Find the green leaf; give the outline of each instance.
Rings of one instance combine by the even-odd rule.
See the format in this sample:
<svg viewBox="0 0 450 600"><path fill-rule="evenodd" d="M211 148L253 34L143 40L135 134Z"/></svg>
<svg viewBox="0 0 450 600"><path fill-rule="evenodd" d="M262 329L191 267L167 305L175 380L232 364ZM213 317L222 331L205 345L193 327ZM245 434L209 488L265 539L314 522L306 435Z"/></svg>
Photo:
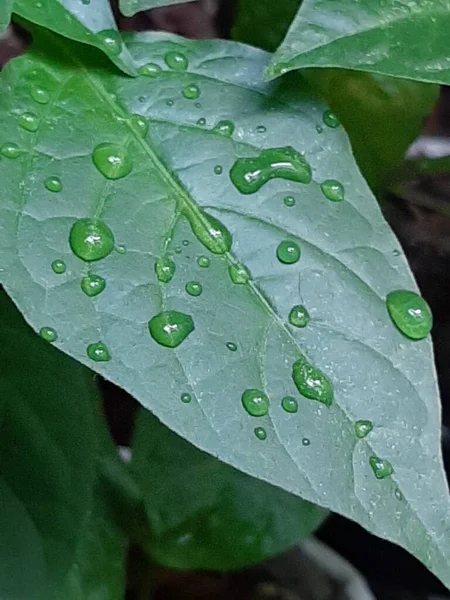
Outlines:
<svg viewBox="0 0 450 600"><path fill-rule="evenodd" d="M0 7L0 32L4 31L8 26L11 20L11 16L13 5L14 0L2 0L2 4Z"/></svg>
<svg viewBox="0 0 450 600"><path fill-rule="evenodd" d="M13 12L30 22L49 29L63 36L98 48L108 56L117 67L126 73L131 75L135 74L135 69L130 55L122 40L116 24L109 0L97 0L90 2L79 0L43 0L39 2L27 0L14 0Z"/></svg>
<svg viewBox="0 0 450 600"><path fill-rule="evenodd" d="M33 333L4 292L0 292L0 312L2 323L0 330L0 362L8 368L3 368L0 377L0 475L19 500L42 540L51 585L55 590L60 585L72 563L78 542L80 528L90 510L94 472L94 456L95 440L90 402L96 394L91 375L85 368L56 350ZM36 544L36 534L30 531L30 544ZM40 561L38 548L35 561Z"/></svg>
<svg viewBox="0 0 450 600"><path fill-rule="evenodd" d="M325 126L331 117L296 77L269 84L260 83L268 54L233 42L184 40L163 34L143 34L129 38L129 47L138 65L158 64L143 70L150 76L131 79L105 69L89 70L90 57L86 47L67 43L44 31L39 48L9 64L1 76L0 110L1 156L0 275L6 287L36 330L48 324L59 333L55 345L130 392L166 425L204 451L253 476L354 519L373 532L406 547L450 586L449 498L440 455L439 404L430 339L414 342L404 337L391 321L384 302L389 291L417 289L399 246L353 160L348 140L341 128ZM29 93L35 71L49 80L52 98L46 107L35 103ZM229 175L247 192L263 181L256 178L240 179L247 164L268 181L255 194L239 194ZM300 304L306 306L310 324L301 329L289 324L289 313ZM107 283L98 295L84 293L80 283L95 274ZM254 414L269 404L269 414L254 418L243 409L243 391L256 389L246 407ZM374 429L362 440L356 435L356 421L371 420ZM285 412L280 404L285 396L295 396L299 413ZM274 178L268 164L278 162L286 179ZM84 263L70 248L82 255L100 260Z"/></svg>
<svg viewBox="0 0 450 600"><path fill-rule="evenodd" d="M361 0L356 3L349 0L304 0L283 42L275 54L267 70L268 78L274 78L293 69L309 67L336 67L358 70L427 82L450 84L450 68L447 55L447 34L450 23L450 1L416 0L401 2L394 0Z"/></svg>
<svg viewBox="0 0 450 600"><path fill-rule="evenodd" d="M326 517L326 511L264 482L244 474L201 451L171 431L149 412L142 410L137 422L133 448L132 468L143 495L151 530L147 548L155 562L171 568L231 570L259 562L282 551L312 533Z"/></svg>
<svg viewBox="0 0 450 600"><path fill-rule="evenodd" d="M119 0L119 4L120 10L125 16L132 16L138 12L155 8L177 4L188 2L193 0Z"/></svg>

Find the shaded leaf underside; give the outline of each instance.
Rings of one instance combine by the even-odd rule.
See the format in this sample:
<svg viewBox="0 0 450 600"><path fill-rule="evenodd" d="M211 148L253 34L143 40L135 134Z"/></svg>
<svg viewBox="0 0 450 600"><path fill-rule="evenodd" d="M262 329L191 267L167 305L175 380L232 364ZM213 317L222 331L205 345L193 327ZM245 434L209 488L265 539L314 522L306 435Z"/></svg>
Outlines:
<svg viewBox="0 0 450 600"><path fill-rule="evenodd" d="M177 4L184 2L188 2L193 0L172 0L120 0L119 3L120 11L126 16L131 16L138 12L151 9Z"/></svg>

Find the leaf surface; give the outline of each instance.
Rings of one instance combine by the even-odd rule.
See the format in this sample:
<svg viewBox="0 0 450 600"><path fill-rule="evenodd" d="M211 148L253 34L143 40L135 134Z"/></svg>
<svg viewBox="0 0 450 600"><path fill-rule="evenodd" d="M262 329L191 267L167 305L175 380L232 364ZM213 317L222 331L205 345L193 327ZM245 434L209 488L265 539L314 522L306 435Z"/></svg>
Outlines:
<svg viewBox="0 0 450 600"><path fill-rule="evenodd" d="M0 32L4 31L8 26L10 22L13 5L14 0L3 0L2 4L0 7Z"/></svg>
<svg viewBox="0 0 450 600"><path fill-rule="evenodd" d="M119 0L120 11L126 16L132 16L138 12L171 5L192 1L193 0L125 0Z"/></svg>
<svg viewBox="0 0 450 600"><path fill-rule="evenodd" d="M59 333L55 345L127 390L172 429L203 450L249 474L354 519L373 532L406 547L450 586L449 504L439 445L440 412L430 339L411 342L391 323L385 300L391 290L416 288L404 256L353 160L348 140L341 128L325 126L326 109L296 77L269 84L260 83L268 54L230 41L195 42L160 34L142 34L129 39L129 47L139 67L154 62L162 69L145 68L150 77L131 79L104 69L89 70L89 55L84 46L61 44L60 39L42 31L42 45L9 65L3 73L0 107L3 154L1 161L0 273L5 286L35 329L50 325ZM235 162L240 158L263 167L267 182L254 194L241 194L229 177L239 178L248 162ZM36 105L28 93L36 71L51 82L52 101L44 107ZM311 321L302 329L289 324L289 313L298 304L306 305ZM94 297L82 292L82 278L95 275L106 282L105 289ZM311 183L275 178L266 167L274 155L285 175ZM326 189L345 195L344 201L330 202L320 185L331 180L342 184ZM354 434L358 420L370 420L374 429L362 440ZM36 113L38 128L33 133L23 128L23 111ZM374 457L389 461L395 472L379 480L380 466ZM298 413L285 412L280 403L288 395L298 402ZM255 418L243 409L243 392L249 410L269 413ZM161 259L176 267L169 282ZM108 251L106 258L87 263L77 256L98 257ZM252 177L238 183L246 191L256 183ZM291 375L304 376L297 388ZM77 235L86 226L87 238Z"/></svg>

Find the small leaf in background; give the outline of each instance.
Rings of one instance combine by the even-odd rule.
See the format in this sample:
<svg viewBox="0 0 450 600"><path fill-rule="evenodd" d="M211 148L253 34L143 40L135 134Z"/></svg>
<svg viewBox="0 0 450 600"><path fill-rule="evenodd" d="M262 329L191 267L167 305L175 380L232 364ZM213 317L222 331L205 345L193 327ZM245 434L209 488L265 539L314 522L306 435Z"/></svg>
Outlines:
<svg viewBox="0 0 450 600"><path fill-rule="evenodd" d="M136 74L133 62L117 28L109 0L43 0L39 2L27 0L14 0L13 12L26 20L52 30L63 36L98 48L103 52L124 72L131 75ZM61 44L66 43L61 39Z"/></svg>
<svg viewBox="0 0 450 600"><path fill-rule="evenodd" d="M2 0L2 3L0 7L0 33L4 31L8 27L9 23L10 23L14 0Z"/></svg>
<svg viewBox="0 0 450 600"><path fill-rule="evenodd" d="M193 0L119 0L119 6L121 13L127 16L132 16L137 13L146 10L192 1Z"/></svg>
<svg viewBox="0 0 450 600"><path fill-rule="evenodd" d="M275 54L267 70L268 78L274 78L293 69L309 67L337 67L363 71L433 83L450 84L450 67L448 59L448 32L450 24L450 0L411 0L405 3L394 0L332 0L304 0L285 38Z"/></svg>
<svg viewBox="0 0 450 600"><path fill-rule="evenodd" d="M166 427L148 411L142 410L138 418L133 445L132 470L144 496L144 502L150 525L151 534L146 546L153 559L160 564L171 568L231 570L241 568L261 561L284 550L312 533L326 517L326 511L278 488L244 474L201 451Z"/></svg>
<svg viewBox="0 0 450 600"><path fill-rule="evenodd" d="M48 31L36 30L37 49L10 63L1 74L0 138L0 278L35 330L51 326L57 336L53 344L128 391L170 428L196 446L244 472L353 519L375 533L406 547L450 586L450 505L440 451L439 404L430 339L411 341L393 324L386 306L386 295L395 290L418 291L405 259L353 159L347 138L338 121L296 74L268 84L261 83L268 54L230 41L195 42L164 34L143 34L127 37L127 45L143 75L134 79L101 66L102 56L96 58L94 71L89 47L61 40ZM79 257L70 246L70 231L83 219L99 220L106 226L83 238L83 249L91 244L93 252ZM253 398L268 399L268 413L253 417L241 402L245 390L258 390ZM116 179L94 159L97 147L108 143L107 163L120 169L126 163L128 175ZM90 297L81 286L85 276L99 276L107 283L101 293ZM45 81L52 100L43 106L30 94L37 81ZM310 320L303 328L289 322L292 309L299 305L306 308ZM169 282L158 278L160 259L170 259L175 267ZM356 422L369 420L373 429L362 439L355 434ZM53 193L45 184L49 177L59 177L62 190ZM287 411L285 397L297 400L298 412ZM257 180L254 193L239 193ZM283 156L282 162L271 164L267 156ZM108 252L101 259L96 252L107 243ZM198 88L195 100L184 90ZM53 270L54 261L62 261L64 269Z"/></svg>

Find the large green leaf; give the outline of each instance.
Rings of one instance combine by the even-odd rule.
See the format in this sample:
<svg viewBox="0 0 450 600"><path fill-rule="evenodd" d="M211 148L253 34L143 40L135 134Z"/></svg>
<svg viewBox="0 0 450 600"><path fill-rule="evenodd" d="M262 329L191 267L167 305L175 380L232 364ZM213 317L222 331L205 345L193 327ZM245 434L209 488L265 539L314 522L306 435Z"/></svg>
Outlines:
<svg viewBox="0 0 450 600"><path fill-rule="evenodd" d="M280 47L275 54L267 71L270 79L293 69L309 67L339 67L429 82L446 84L450 83L450 68L447 49L447 34L450 24L450 0L410 0L403 2L396 0L332 0L304 0L300 9Z"/></svg>
<svg viewBox="0 0 450 600"><path fill-rule="evenodd" d="M27 20L54 31L65 37L99 48L122 70L128 74L134 74L135 70L131 57L118 31L109 0L97 0L93 1L79 0L45 0L38 2L27 0L14 0L13 12Z"/></svg>
<svg viewBox="0 0 450 600"><path fill-rule="evenodd" d="M304 501L278 488L244 474L201 451L167 428L149 412L143 410L138 418L133 446L133 471L142 491L151 531L148 548L155 561L170 568L231 570L262 561L269 556L279 553L309 534L322 522L327 513L319 507Z"/></svg>
<svg viewBox="0 0 450 600"><path fill-rule="evenodd" d="M0 360L3 367L0 378L0 475L22 504L42 539L51 584L55 590L59 587L72 563L79 539L79 530L91 508L94 471L94 457L95 439L90 401L96 396L91 374L83 367L57 351L33 333L4 292L0 292ZM34 533L30 531L30 544L35 546ZM28 597L49 598L48 594ZM40 551L36 548L36 562Z"/></svg>
<svg viewBox="0 0 450 600"><path fill-rule="evenodd" d="M391 290L416 288L398 244L353 161L348 140L332 118L297 79L283 78L280 84L260 83L268 54L230 41L191 42L163 34L142 34L128 40L137 64L157 63L142 70L153 77L127 78L98 64L90 71L87 47L63 42L48 32L41 32L39 48L9 64L2 74L0 100L1 142L0 278L34 328L51 325L59 334L55 345L129 391L167 425L195 445L247 473L358 521L370 530L409 549L450 586L449 502L439 446L439 406L430 340L410 341L392 324L384 301ZM286 174L308 182L310 164L312 181L305 185L280 178L269 181L255 194L241 194L229 179L247 165L237 158L254 157L271 148L283 148L272 159L293 168ZM242 393L256 387L270 397L269 415L251 417L243 408ZM47 79L52 100L45 106L35 103L29 93L37 77ZM312 319L306 328L290 325L288 314L295 305L305 304ZM321 191L321 183L337 179L345 190L342 202L330 202ZM370 420L374 429L362 440L355 435L355 421ZM106 289L94 297L85 294L100 290L82 278L97 275L106 281ZM280 401L287 395L297 397L298 414L283 411ZM171 278L158 259L170 257L177 269ZM328 182L325 193L338 199L343 189ZM392 463L395 473L380 480L375 477L390 473L387 463L378 464L377 457ZM239 180L241 189L255 184L251 177ZM264 412L264 400L253 406L255 412ZM249 170L264 166L258 158ZM299 391L292 379L294 362Z"/></svg>
<svg viewBox="0 0 450 600"><path fill-rule="evenodd" d="M2 3L0 7L0 32L4 31L10 23L13 4L14 0L2 0Z"/></svg>
<svg viewBox="0 0 450 600"><path fill-rule="evenodd" d="M187 2L193 0L119 0L120 11L127 16L132 16L138 12L155 8Z"/></svg>

